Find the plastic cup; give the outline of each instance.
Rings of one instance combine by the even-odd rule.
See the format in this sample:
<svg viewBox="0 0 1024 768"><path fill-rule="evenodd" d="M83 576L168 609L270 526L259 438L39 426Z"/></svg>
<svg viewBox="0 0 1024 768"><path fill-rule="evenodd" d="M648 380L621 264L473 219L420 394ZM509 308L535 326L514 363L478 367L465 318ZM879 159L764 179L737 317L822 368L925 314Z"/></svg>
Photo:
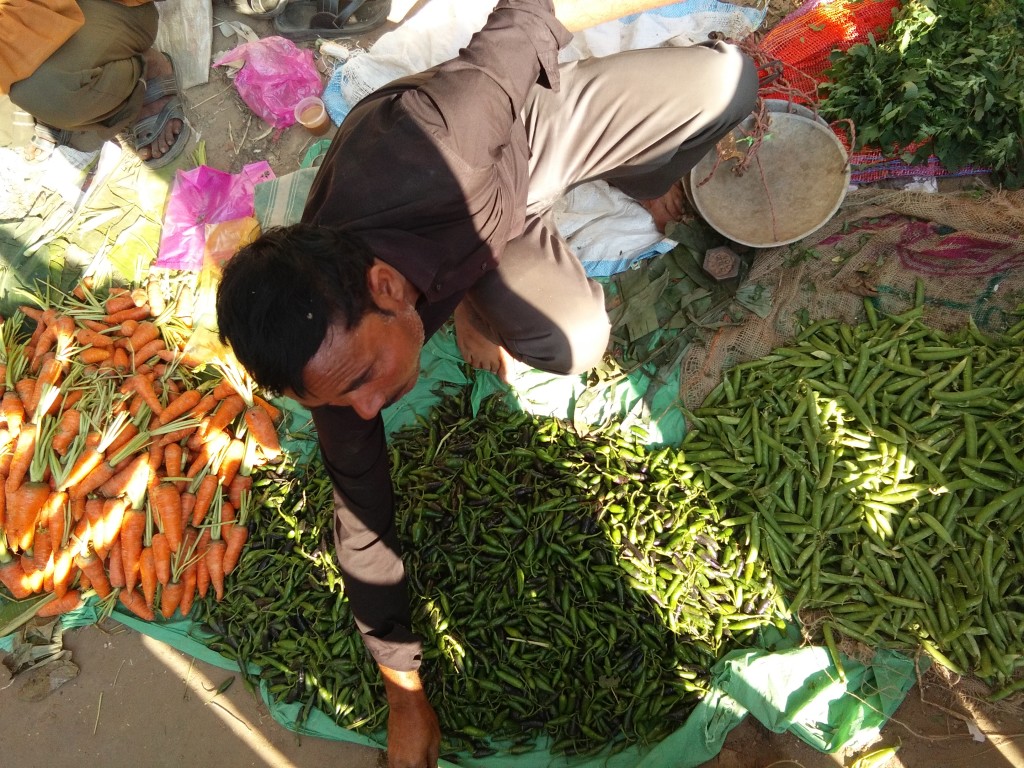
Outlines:
<svg viewBox="0 0 1024 768"><path fill-rule="evenodd" d="M297 103L294 110L294 116L297 122L304 126L312 134L317 136L324 135L331 125L331 121L328 115L323 101L319 97L312 96L304 98Z"/></svg>

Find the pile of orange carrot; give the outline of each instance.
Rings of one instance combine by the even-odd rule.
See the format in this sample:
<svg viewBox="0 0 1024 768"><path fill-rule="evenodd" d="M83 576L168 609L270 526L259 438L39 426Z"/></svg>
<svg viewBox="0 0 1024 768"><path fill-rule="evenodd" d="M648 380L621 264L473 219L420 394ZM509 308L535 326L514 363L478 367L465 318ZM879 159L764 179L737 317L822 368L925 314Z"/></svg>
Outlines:
<svg viewBox="0 0 1024 768"><path fill-rule="evenodd" d="M72 294L38 308L26 306L0 325L0 585L16 600L41 594L39 615L55 615L76 608L93 592L111 608L115 600L143 619L188 614L196 596L224 596L224 578L236 565L248 537L247 517L253 469L280 456L277 408L254 394L251 382L238 367L198 365L179 350L171 317L153 317L144 294L114 287L102 298L83 284Z"/></svg>

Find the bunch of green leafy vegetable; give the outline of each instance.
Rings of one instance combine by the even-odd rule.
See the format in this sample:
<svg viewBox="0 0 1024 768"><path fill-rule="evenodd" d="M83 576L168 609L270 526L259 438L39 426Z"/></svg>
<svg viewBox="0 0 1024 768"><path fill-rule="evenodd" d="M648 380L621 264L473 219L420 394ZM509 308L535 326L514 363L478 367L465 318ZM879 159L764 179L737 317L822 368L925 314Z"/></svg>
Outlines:
<svg viewBox="0 0 1024 768"><path fill-rule="evenodd" d="M835 52L822 89L821 114L830 119L851 119L855 125L857 148L872 146L899 153L906 162L918 162L933 154L951 171L971 165L993 169L1009 187L1024 185L1024 4L1019 0L909 0L897 10L893 26L883 41L870 37L867 43L854 45L844 53Z"/></svg>

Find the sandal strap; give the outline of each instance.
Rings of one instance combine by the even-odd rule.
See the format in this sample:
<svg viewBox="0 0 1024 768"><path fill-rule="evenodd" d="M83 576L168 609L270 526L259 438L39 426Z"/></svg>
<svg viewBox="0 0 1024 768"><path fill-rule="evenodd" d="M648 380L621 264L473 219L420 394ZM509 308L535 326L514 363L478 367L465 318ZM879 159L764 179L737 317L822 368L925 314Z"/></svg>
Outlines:
<svg viewBox="0 0 1024 768"><path fill-rule="evenodd" d="M310 19L310 28L343 28L354 13L365 4L366 0L349 0L339 11L339 0L317 0L318 12Z"/></svg>
<svg viewBox="0 0 1024 768"><path fill-rule="evenodd" d="M39 149L46 149L48 145L58 146L69 145L73 137L72 132L64 129L60 129L40 122L36 122L30 142Z"/></svg>
<svg viewBox="0 0 1024 768"><path fill-rule="evenodd" d="M167 74L151 78L146 80L146 87L143 99L143 105L147 105L162 98L176 95L178 91L177 77L174 67L174 63L170 56L165 53L164 55L167 59L171 68L171 72Z"/></svg>

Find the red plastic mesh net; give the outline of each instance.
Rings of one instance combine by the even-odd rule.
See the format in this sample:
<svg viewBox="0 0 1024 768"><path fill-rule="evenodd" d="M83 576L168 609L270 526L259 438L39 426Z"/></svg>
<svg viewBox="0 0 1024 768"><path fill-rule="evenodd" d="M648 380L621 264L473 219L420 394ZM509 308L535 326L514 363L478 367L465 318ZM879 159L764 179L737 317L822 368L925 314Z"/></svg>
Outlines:
<svg viewBox="0 0 1024 768"><path fill-rule="evenodd" d="M818 83L825 80L822 73L829 67L829 55L834 50L844 51L856 43L867 41L869 33L883 39L892 23L893 12L899 5L899 0L818 0L806 4L773 27L760 42L761 49L770 58L778 59L783 65L783 76L795 90L814 96Z"/></svg>
<svg viewBox="0 0 1024 768"><path fill-rule="evenodd" d="M758 61L777 59L780 65L778 83L785 83L785 88L774 89L770 84L762 88L761 95L766 98L780 98L815 107L818 84L827 80L824 73L830 64L830 54L835 50L845 51L854 44L867 42L870 34L880 40L886 37L893 21L893 15L900 4L900 0L810 0L778 23L758 43ZM892 177L920 176L924 177L957 176L989 173L988 169L969 166L952 172L944 168L933 155L923 164L910 165L898 158L899 152L888 155L879 149L867 147L851 153L852 182L865 183ZM844 125L840 122L832 128L849 151L850 138ZM914 145L907 150L915 150L921 145Z"/></svg>

